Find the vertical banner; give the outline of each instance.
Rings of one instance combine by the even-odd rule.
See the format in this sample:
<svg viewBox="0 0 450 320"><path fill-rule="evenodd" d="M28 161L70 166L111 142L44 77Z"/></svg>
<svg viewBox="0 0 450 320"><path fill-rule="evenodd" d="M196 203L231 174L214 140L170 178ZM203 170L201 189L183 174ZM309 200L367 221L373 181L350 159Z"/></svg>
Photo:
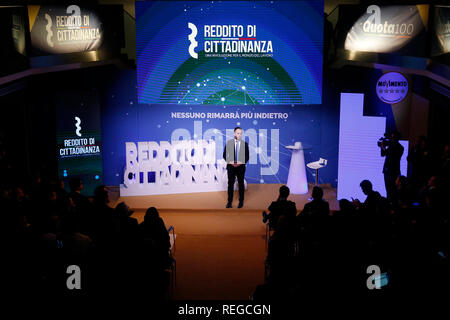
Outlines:
<svg viewBox="0 0 450 320"><path fill-rule="evenodd" d="M83 180L85 194L92 195L94 188L102 182L102 157L101 134L100 109L96 96L93 92L83 91L70 91L60 93L56 96L57 134L58 170L59 177L64 180L68 180L72 177L79 177Z"/></svg>

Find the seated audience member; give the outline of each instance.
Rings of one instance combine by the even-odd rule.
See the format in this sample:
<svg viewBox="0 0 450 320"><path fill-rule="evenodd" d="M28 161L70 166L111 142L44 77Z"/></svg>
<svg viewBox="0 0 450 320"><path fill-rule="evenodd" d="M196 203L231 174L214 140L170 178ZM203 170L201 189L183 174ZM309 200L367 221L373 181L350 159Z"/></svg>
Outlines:
<svg viewBox="0 0 450 320"><path fill-rule="evenodd" d="M411 180L412 185L416 188L424 184L429 176L431 161L431 155L428 144L427 138L424 136L419 136L412 144L411 150L409 152L407 157L408 163L408 176Z"/></svg>
<svg viewBox="0 0 450 320"><path fill-rule="evenodd" d="M328 202L323 199L323 191L321 187L315 186L312 191L312 196L313 200L305 205L303 211L302 209L301 215L306 215L311 216L315 218L323 218L329 216L330 211Z"/></svg>
<svg viewBox="0 0 450 320"><path fill-rule="evenodd" d="M88 229L93 231L93 237L98 239L102 244L111 245L110 241L114 234L114 223L113 219L114 215L114 210L107 204L110 202L108 190L105 185L99 185L94 191L94 200L92 204L92 209L91 216L89 219L89 225Z"/></svg>
<svg viewBox="0 0 450 320"><path fill-rule="evenodd" d="M363 204L357 199L352 201L359 212L363 213L359 216L362 222L360 229L363 230L365 239L370 246L372 246L384 239L386 239L390 221L389 212L390 214L390 205L388 200L381 196L379 192L373 190L372 183L368 180L363 180L360 184L363 193L367 196Z"/></svg>
<svg viewBox="0 0 450 320"><path fill-rule="evenodd" d="M16 222L18 222L18 225L24 226L33 221L30 217L31 210L29 201L22 188L20 187L16 187L11 190L9 195L10 197L10 207L9 209L12 215L16 217Z"/></svg>
<svg viewBox="0 0 450 320"><path fill-rule="evenodd" d="M444 208L442 189L441 184L441 180L436 176L432 176L429 180L426 188L423 192L424 200L424 204L429 214L431 214L439 216L448 215L448 210L442 210L443 206Z"/></svg>
<svg viewBox="0 0 450 320"><path fill-rule="evenodd" d="M77 177L74 177L69 180L69 184L70 192L67 196L71 198L74 205L77 216L78 222L79 220L80 229L83 233L87 233L91 232L90 227L91 229L90 222L91 217L89 217L90 213L90 209L91 204L87 197L81 194L83 188L83 184L81 179Z"/></svg>
<svg viewBox="0 0 450 320"><path fill-rule="evenodd" d="M334 233L338 235L339 238L343 237L345 238L349 237L352 232L357 228L356 224L357 218L356 213L356 209L352 202L346 199L340 199L339 202L339 211L334 212L332 219L333 223Z"/></svg>
<svg viewBox="0 0 450 320"><path fill-rule="evenodd" d="M332 219L336 233L342 234L345 238L346 235L347 237L346 230L355 228L356 218L356 209L353 203L346 199L342 199L338 201L340 210L333 213Z"/></svg>
<svg viewBox="0 0 450 320"><path fill-rule="evenodd" d="M269 244L267 259L267 262L270 266L270 277L272 281L279 281L283 282L292 276L287 270L292 266L295 250L296 232L295 225L291 222L291 218L285 215L281 215L278 220L276 228Z"/></svg>
<svg viewBox="0 0 450 320"><path fill-rule="evenodd" d="M297 217L298 225L300 229L300 237L305 244L310 241L314 242L321 241L326 232L328 219L330 213L329 206L328 202L323 199L323 192L322 188L315 186L312 191L312 196L313 200L305 205L303 210L301 212Z"/></svg>
<svg viewBox="0 0 450 320"><path fill-rule="evenodd" d="M368 180L363 180L360 184L361 189L363 193L367 196L365 201L362 204L359 199L357 199L353 200L353 204L355 205L357 209L363 209L372 212L378 211L378 207L383 198L379 193L379 192L373 190L373 188L372 183Z"/></svg>
<svg viewBox="0 0 450 320"><path fill-rule="evenodd" d="M32 219L34 231L39 234L52 232L56 232L56 222L62 208L60 207L58 202L57 193L52 190L48 190L45 199L40 200L39 204L33 215L33 219Z"/></svg>
<svg viewBox="0 0 450 320"><path fill-rule="evenodd" d="M146 212L144 217L144 221L139 225L140 231L146 245L150 249L157 261L161 263L161 266L165 267L169 261L169 250L171 246L170 241L170 237L163 220L159 215L159 213L155 207L150 207Z"/></svg>
<svg viewBox="0 0 450 320"><path fill-rule="evenodd" d="M56 192L59 205L59 206L64 207L66 207L68 201L69 194L65 189L65 184L63 179L58 179L53 185L54 191Z"/></svg>
<svg viewBox="0 0 450 320"><path fill-rule="evenodd" d="M60 227L58 232L53 232L42 234L37 248L38 254L35 256L42 260L40 264L41 267L39 271L42 279L42 285L49 290L55 290L61 293L67 288L65 282L67 275L67 265L77 265L85 272L87 271L93 248L93 242L88 236L78 232L78 221L75 214L71 213L66 213L62 215ZM86 273L82 278L82 287L86 290L85 285L87 281Z"/></svg>
<svg viewBox="0 0 450 320"><path fill-rule="evenodd" d="M89 236L83 234L79 232L78 221L73 213L68 213L62 218L61 231L56 237L61 240L61 244L66 251L68 255L74 258L75 257L83 262L89 254L92 249L92 241Z"/></svg>
<svg viewBox="0 0 450 320"><path fill-rule="evenodd" d="M97 214L102 215L106 218L111 219L113 215L113 209L107 204L110 202L109 193L106 187L107 186L102 185L97 187L94 191L93 209Z"/></svg>
<svg viewBox="0 0 450 320"><path fill-rule="evenodd" d="M116 228L116 232L122 240L127 242L137 238L139 233L139 229L138 222L136 218L132 218L131 216L133 212L124 201L116 205L114 212L114 223Z"/></svg>
<svg viewBox="0 0 450 320"><path fill-rule="evenodd" d="M150 296L157 300L162 298L158 294L163 293L167 290L169 282L169 278L166 270L172 261L169 253L170 245L170 237L163 220L155 207L150 207L146 212L143 222L139 225L143 242L142 249L145 255L143 263L145 269L144 280L151 288Z"/></svg>
<svg viewBox="0 0 450 320"><path fill-rule="evenodd" d="M411 203L412 199L412 191L411 191L409 186L408 179L404 176L401 175L397 177L395 184L395 189L393 195L392 203L394 207L408 205Z"/></svg>
<svg viewBox="0 0 450 320"><path fill-rule="evenodd" d="M116 283L118 283L117 287L119 291L128 290L132 292L141 291L147 286L146 282L142 279L141 273L145 272L145 261L146 257L141 255L142 244L142 240L140 236L138 220L131 217L133 212L125 202L121 202L114 208L113 218L112 218L114 230L114 253L116 260L116 267L120 276Z"/></svg>
<svg viewBox="0 0 450 320"><path fill-rule="evenodd" d="M269 226L271 229L275 229L277 225L278 220L281 215L285 215L291 218L295 217L297 213L296 203L288 200L287 199L290 193L289 187L285 186L281 186L279 190L279 196L277 201L272 202L268 209L270 214L267 214L264 210L263 215L263 223L266 223L267 220L269 220Z"/></svg>
<svg viewBox="0 0 450 320"><path fill-rule="evenodd" d="M419 192L419 196L420 200L424 206L430 209L431 208L438 208L440 204L440 200L441 196L441 191L440 182L441 182L438 176L434 175L428 179L427 185L423 186L422 188Z"/></svg>
<svg viewBox="0 0 450 320"><path fill-rule="evenodd" d="M446 144L444 148L444 150L440 160L439 167L439 174L443 183L443 187L448 191L450 187L450 144Z"/></svg>
<svg viewBox="0 0 450 320"><path fill-rule="evenodd" d="M69 184L70 191L69 195L72 199L79 214L86 214L88 210L89 209L90 203L87 197L81 194L81 190L83 189L83 184L81 179L76 177L70 179Z"/></svg>
<svg viewBox="0 0 450 320"><path fill-rule="evenodd" d="M353 203L346 199L340 199L339 202L340 214L346 216L348 216L347 215L351 217L354 215L355 211L355 207L353 204Z"/></svg>

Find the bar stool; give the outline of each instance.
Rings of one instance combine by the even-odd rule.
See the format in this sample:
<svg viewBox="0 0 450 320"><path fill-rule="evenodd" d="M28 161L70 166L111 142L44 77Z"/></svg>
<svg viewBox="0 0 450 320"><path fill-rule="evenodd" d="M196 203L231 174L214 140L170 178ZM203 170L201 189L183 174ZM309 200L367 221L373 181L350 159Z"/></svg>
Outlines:
<svg viewBox="0 0 450 320"><path fill-rule="evenodd" d="M320 168L322 168L326 166L328 160L321 158L317 161L308 163L307 166L308 168L316 170L315 171L315 185L318 186L319 184L319 175L318 173Z"/></svg>

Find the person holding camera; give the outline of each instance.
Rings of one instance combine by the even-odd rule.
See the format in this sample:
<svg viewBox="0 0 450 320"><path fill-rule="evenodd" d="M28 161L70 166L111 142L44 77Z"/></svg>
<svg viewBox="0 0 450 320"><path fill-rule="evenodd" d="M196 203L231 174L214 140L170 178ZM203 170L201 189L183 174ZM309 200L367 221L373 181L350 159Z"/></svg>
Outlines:
<svg viewBox="0 0 450 320"><path fill-rule="evenodd" d="M393 195L395 191L395 182L397 178L401 173L400 168L400 161L403 154L404 150L403 146L399 142L399 133L395 132L389 135L385 133L385 137L380 139L378 145L381 149L381 156L385 158L383 169L387 199L392 200Z"/></svg>

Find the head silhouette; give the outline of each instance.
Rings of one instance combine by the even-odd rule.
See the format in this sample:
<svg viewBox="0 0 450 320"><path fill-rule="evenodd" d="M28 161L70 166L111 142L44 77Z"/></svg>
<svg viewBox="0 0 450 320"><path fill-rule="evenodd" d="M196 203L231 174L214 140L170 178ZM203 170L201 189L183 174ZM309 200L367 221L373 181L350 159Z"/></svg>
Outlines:
<svg viewBox="0 0 450 320"><path fill-rule="evenodd" d="M363 180L360 184L362 191L365 195L367 195L373 190L372 183L368 180Z"/></svg>
<svg viewBox="0 0 450 320"><path fill-rule="evenodd" d="M94 201L98 202L99 203L109 203L109 193L105 185L101 185L97 187L96 187L94 191Z"/></svg>
<svg viewBox="0 0 450 320"><path fill-rule="evenodd" d="M125 202L120 202L116 207L115 209L118 214L124 216L130 216L133 212L128 206Z"/></svg>
<svg viewBox="0 0 450 320"><path fill-rule="evenodd" d="M83 188L82 180L78 177L74 177L69 180L69 187L72 193L73 192L78 192L82 190Z"/></svg>
<svg viewBox="0 0 450 320"><path fill-rule="evenodd" d="M399 175L396 179L395 183L397 188L404 188L407 184L407 178L405 176L401 175Z"/></svg>
<svg viewBox="0 0 450 320"><path fill-rule="evenodd" d="M158 218L159 218L159 213L155 207L149 207L146 212L144 217L144 221L152 221Z"/></svg>
<svg viewBox="0 0 450 320"><path fill-rule="evenodd" d="M315 200L321 200L323 196L323 189L317 186L315 186L312 191L312 198Z"/></svg>
<svg viewBox="0 0 450 320"><path fill-rule="evenodd" d="M279 192L279 197L285 199L289 196L290 192L290 189L286 186L284 185L280 187Z"/></svg>
<svg viewBox="0 0 450 320"><path fill-rule="evenodd" d="M391 139L396 142L400 140L401 136L401 134L397 131L395 131L391 133L390 136Z"/></svg>

